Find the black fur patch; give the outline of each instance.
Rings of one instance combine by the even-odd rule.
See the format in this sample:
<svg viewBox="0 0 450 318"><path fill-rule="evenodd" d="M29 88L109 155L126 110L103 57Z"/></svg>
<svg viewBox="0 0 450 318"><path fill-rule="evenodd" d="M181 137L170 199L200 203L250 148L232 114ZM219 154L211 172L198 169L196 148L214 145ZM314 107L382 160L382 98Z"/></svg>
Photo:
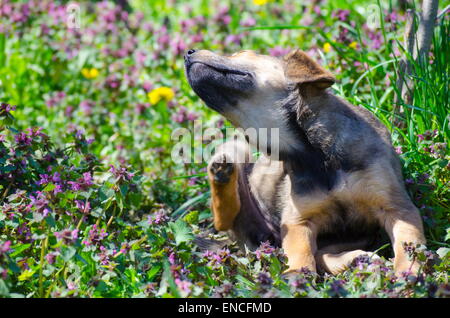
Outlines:
<svg viewBox="0 0 450 318"><path fill-rule="evenodd" d="M188 80L195 93L212 109L220 113L224 113L224 107L235 106L240 98L255 87L253 75L247 72L236 72L219 69L202 63L197 62L193 63L186 61L186 71Z"/></svg>
<svg viewBox="0 0 450 318"><path fill-rule="evenodd" d="M314 191L318 189L327 190L331 190L335 184L336 178L336 171L331 163L320 148L314 147L310 142L299 124L298 113L298 103L301 103L300 97L293 94L288 97L282 105L282 110L285 116L288 127L295 135L300 145L299 147L292 147L298 150L291 153L280 154L281 160L283 160L286 173L290 174L292 185L296 193L301 194L306 194Z"/></svg>

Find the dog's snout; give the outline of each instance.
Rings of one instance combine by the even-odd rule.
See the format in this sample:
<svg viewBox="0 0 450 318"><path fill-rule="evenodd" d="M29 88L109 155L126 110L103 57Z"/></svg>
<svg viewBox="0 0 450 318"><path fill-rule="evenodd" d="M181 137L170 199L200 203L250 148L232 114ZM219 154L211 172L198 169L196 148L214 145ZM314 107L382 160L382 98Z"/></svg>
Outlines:
<svg viewBox="0 0 450 318"><path fill-rule="evenodd" d="M186 53L184 57L185 61L188 62L189 62L189 58L197 51L193 49L189 49Z"/></svg>

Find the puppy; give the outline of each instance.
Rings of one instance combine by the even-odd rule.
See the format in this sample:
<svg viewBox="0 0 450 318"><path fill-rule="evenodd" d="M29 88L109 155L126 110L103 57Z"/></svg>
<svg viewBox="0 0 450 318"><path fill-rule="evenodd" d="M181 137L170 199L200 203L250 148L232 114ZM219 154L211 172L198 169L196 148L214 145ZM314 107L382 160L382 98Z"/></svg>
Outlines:
<svg viewBox="0 0 450 318"><path fill-rule="evenodd" d="M388 130L374 115L364 108L352 105L327 90L335 81L334 76L301 50L295 50L281 59L257 54L251 51L242 51L230 56L221 56L206 50L189 50L185 56L185 64L188 81L196 94L212 109L220 113L235 126L244 129L277 129L279 139L269 141L260 158L254 163L250 162L251 152L249 145L257 147L261 134L248 139L249 144L242 141L231 141L219 148L207 166L212 196L211 202L215 229L228 232L243 245L254 247L267 240L283 248L288 258L289 272L304 268L336 274L344 270L352 260L378 239L378 233L386 232L394 249L394 266L396 273L407 271L418 272L419 264L410 260L404 248L403 243L425 243L422 221L418 210L411 201L405 190L399 160L392 146ZM269 161L276 147L278 157ZM247 159L242 162L234 160L239 156Z"/></svg>

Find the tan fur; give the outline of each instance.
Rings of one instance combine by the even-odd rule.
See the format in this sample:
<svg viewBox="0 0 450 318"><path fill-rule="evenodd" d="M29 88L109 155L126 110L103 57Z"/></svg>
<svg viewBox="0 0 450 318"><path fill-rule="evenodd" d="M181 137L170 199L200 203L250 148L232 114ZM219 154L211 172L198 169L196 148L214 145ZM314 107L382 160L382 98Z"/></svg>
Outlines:
<svg viewBox="0 0 450 318"><path fill-rule="evenodd" d="M226 184L222 184L215 182L213 177L209 171L209 178L211 190L211 205L213 213L214 225L215 229L219 231L227 231L232 227L234 220L240 209L240 203L237 180L237 171L236 168L230 177L230 181Z"/></svg>
<svg viewBox="0 0 450 318"><path fill-rule="evenodd" d="M392 241L395 255L394 267L397 273L408 270L418 271L418 263L411 263L403 248L403 243L425 243L422 224L417 208L407 199L407 195L402 187L398 182L393 172L379 165L375 165L366 170L354 172L343 177L341 184L332 193L317 193L307 197L298 197L294 195L292 199L295 209L290 209L282 218L288 222L298 221L296 223L313 222L320 229L327 228L332 222L333 218L334 206L338 201L346 204L354 214L355 218L361 217L365 218L370 222L378 222L384 226ZM297 258L298 254L290 257Z"/></svg>
<svg viewBox="0 0 450 318"><path fill-rule="evenodd" d="M294 224L283 224L281 228L281 234L283 242L282 246L288 258L289 271L294 271L302 268L306 268L312 271L316 271L316 266L315 255L317 251L316 242L317 231L316 226L314 223L308 221Z"/></svg>
<svg viewBox="0 0 450 318"><path fill-rule="evenodd" d="M317 253L316 258L317 263L317 267L321 269L321 271L330 273L336 275L348 269L351 264L356 257L366 254L370 256L377 256L372 253L364 251L359 249L360 250L346 251L334 254L328 253L322 251Z"/></svg>

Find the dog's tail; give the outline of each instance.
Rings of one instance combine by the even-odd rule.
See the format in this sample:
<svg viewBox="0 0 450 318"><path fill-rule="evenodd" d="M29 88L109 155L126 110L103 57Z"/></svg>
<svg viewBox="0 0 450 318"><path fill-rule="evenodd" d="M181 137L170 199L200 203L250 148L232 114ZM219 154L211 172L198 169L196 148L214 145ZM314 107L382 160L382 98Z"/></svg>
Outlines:
<svg viewBox="0 0 450 318"><path fill-rule="evenodd" d="M207 250L211 251L216 252L222 249L226 246L234 244L233 243L233 241L229 239L219 239L221 240L215 239L211 239L199 236L196 236L194 240L195 245L202 251L206 251Z"/></svg>

